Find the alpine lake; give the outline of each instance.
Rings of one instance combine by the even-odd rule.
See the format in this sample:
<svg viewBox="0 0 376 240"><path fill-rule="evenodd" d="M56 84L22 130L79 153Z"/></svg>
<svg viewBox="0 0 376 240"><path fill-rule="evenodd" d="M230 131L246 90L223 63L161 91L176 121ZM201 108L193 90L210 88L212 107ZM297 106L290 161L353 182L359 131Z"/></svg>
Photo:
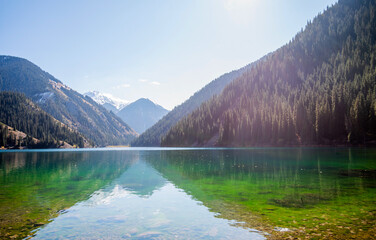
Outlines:
<svg viewBox="0 0 376 240"><path fill-rule="evenodd" d="M376 149L370 148L242 148L238 149L190 148L107 148L101 149L0 151L0 239L190 239L376 239Z"/></svg>

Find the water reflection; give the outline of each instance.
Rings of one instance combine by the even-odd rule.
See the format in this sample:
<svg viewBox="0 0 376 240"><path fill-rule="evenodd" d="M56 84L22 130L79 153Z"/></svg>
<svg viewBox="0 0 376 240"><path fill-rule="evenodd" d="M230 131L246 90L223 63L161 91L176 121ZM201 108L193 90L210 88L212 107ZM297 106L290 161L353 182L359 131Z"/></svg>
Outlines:
<svg viewBox="0 0 376 240"><path fill-rule="evenodd" d="M166 178L206 205L214 212L220 213L220 217L248 223L245 226L256 227L269 231L279 224L290 226L299 226L299 221L315 221L326 214L326 221L331 217L346 220L356 212L367 212L363 209L375 208L376 168L375 151L358 149L314 149L261 149L190 151L162 151L160 159L150 158L146 160ZM343 208L341 217L337 218L338 210ZM268 227L264 224L273 224Z"/></svg>
<svg viewBox="0 0 376 240"><path fill-rule="evenodd" d="M10 152L8 153L0 153L0 225L0 238L6 238L10 237L21 238L27 236L32 230L49 222L49 219L56 217L63 211L77 203L86 199L95 191L110 183L112 180L120 176L136 159L133 153L110 152Z"/></svg>
<svg viewBox="0 0 376 240"><path fill-rule="evenodd" d="M58 237L58 239L125 239L129 238L142 239L231 239L235 236L239 239L264 239L262 235L255 230L233 227L235 223L224 219L215 217L215 213L211 212L202 203L192 199L192 197L161 176L153 167L146 162L144 154L140 154L139 160L134 162L124 173L107 186L93 193L88 200L78 203L45 227L35 231L35 239L49 239ZM148 158L160 159L160 154L155 152L151 155L147 154Z"/></svg>
<svg viewBox="0 0 376 240"><path fill-rule="evenodd" d="M151 238L170 239L175 238L228 239L236 237L238 239L264 239L262 233L251 229L256 228L262 231L271 231L276 226L290 224L288 226L312 219L312 225L320 217L326 215L326 219L337 218L338 209L341 209L341 217L346 220L354 213L359 214L370 212L375 207L376 191L376 151L357 149L219 149L193 150L130 150L124 151L18 152L0 153L0 238L23 238L32 232L37 239L65 238L80 239L120 239L127 238L146 239Z"/></svg>
<svg viewBox="0 0 376 240"><path fill-rule="evenodd" d="M117 185L123 188L128 191L130 191L135 194L142 196L147 197L151 196L153 192L161 188L166 184L166 180L152 167L147 163L142 160L137 162L137 164L134 164L125 172L117 179L113 182Z"/></svg>

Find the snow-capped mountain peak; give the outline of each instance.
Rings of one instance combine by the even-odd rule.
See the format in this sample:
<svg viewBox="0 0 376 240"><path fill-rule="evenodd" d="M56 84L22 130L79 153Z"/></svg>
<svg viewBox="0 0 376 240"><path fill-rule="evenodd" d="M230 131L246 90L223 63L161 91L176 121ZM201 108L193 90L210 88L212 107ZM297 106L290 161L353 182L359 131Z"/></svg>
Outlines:
<svg viewBox="0 0 376 240"><path fill-rule="evenodd" d="M115 97L111 94L107 93L101 93L97 91L91 91L83 94L83 95L91 97L93 100L102 105L109 104L113 106L118 110L122 109L123 108L131 102L120 98Z"/></svg>

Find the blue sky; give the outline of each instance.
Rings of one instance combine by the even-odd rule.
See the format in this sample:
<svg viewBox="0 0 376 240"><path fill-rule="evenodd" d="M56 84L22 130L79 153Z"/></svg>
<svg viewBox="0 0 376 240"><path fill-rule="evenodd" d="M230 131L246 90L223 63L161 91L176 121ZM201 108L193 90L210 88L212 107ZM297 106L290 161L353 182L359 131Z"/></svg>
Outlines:
<svg viewBox="0 0 376 240"><path fill-rule="evenodd" d="M188 99L191 95L216 78L225 73L241 67L284 45L314 17L336 1L328 0L181 0L110 1L74 0L55 1L41 0L0 0L0 54L26 58L74 89L82 93L93 90L111 94L116 97L131 101L146 97L163 106L170 109Z"/></svg>

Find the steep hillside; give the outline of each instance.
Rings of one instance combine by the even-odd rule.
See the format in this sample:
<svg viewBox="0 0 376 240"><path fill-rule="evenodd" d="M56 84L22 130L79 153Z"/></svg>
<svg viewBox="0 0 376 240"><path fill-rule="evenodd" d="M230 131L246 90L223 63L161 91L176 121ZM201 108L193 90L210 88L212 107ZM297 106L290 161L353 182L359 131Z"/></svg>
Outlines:
<svg viewBox="0 0 376 240"><path fill-rule="evenodd" d="M88 144L86 139L85 139L77 132L69 128L49 115L37 106L29 99L26 98L23 94L11 92L0 92L0 126L0 146L9 147L21 147L23 146L35 148L61 147L67 144L71 145L75 145L79 147L83 147Z"/></svg>
<svg viewBox="0 0 376 240"><path fill-rule="evenodd" d="M244 146L267 145L328 144L363 144L376 139L376 2L369 0L341 0L307 24L305 30L297 34L291 42L277 50L264 62L259 64L253 69L245 73L226 87L222 94L204 103L196 110L173 127L162 141L163 146Z"/></svg>
<svg viewBox="0 0 376 240"><path fill-rule="evenodd" d="M20 148L26 145L27 143L27 147L32 146L37 146L40 141L37 139L33 138L27 134L0 122L0 149L5 149Z"/></svg>
<svg viewBox="0 0 376 240"><path fill-rule="evenodd" d="M259 62L264 61L267 57L267 56L257 61L237 70L225 74L219 77L208 84L203 88L197 92L182 104L176 107L154 125L148 129L131 143L132 146L160 146L161 142L161 139L170 129L173 126L180 120L184 117L189 114L197 108L204 102L208 100L214 96L221 93L225 86L245 72L251 69Z"/></svg>
<svg viewBox="0 0 376 240"><path fill-rule="evenodd" d="M148 99L142 98L126 106L116 114L133 129L140 134L150 127L169 112L161 106L154 103Z"/></svg>
<svg viewBox="0 0 376 240"><path fill-rule="evenodd" d="M68 87L48 73L45 72L31 62L21 58L6 56L0 56L0 91L14 91L23 93L44 110L58 120L81 133L92 141L95 145L100 146L126 144L130 142L137 134L117 116L98 104L89 97L85 97Z"/></svg>

